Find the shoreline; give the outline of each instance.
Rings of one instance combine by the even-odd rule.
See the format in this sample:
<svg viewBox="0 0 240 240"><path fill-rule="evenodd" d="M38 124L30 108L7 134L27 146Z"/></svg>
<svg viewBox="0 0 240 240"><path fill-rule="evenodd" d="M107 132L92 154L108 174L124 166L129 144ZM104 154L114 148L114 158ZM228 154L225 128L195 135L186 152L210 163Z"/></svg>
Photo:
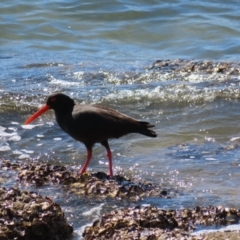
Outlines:
<svg viewBox="0 0 240 240"><path fill-rule="evenodd" d="M151 197L170 198L174 198L174 194L170 195L171 190L162 188L152 183L135 183L121 176L115 176L111 178L104 173L87 173L80 176L68 170L64 167L47 164L36 164L22 165L8 161L3 161L0 168L4 171L12 170L18 172L18 179L20 182L26 182L36 187L43 186L50 183L60 185L64 187L72 188L71 194L76 194L80 197L82 196L90 198L104 199L109 197L117 200L126 199L131 202L133 200L136 206L132 208L121 208L104 214L92 223L85 227L83 233L83 239L105 239L110 236L119 239L127 239L131 235L140 239L165 239L169 237L173 239L194 239L198 240L217 239L240 239L239 230L232 231L228 229L224 232L220 229L215 232L196 232L198 225L202 228L209 226L230 226L239 222L240 218L240 210L232 208L212 206L205 207L201 206L197 206L191 209L186 208L178 210L168 210L160 209L154 206L138 206L137 202L140 197L151 198ZM16 211L13 204L12 212Z"/></svg>

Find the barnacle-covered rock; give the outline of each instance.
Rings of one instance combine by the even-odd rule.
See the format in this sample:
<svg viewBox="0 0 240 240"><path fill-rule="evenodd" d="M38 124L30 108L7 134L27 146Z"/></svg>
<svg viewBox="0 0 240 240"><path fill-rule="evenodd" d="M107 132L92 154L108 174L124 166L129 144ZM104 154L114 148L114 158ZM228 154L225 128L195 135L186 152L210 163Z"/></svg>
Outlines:
<svg viewBox="0 0 240 240"><path fill-rule="evenodd" d="M43 197L34 192L22 191L16 188L12 188L8 189L4 188L0 188L0 239L16 239L33 240L31 239L44 240L46 239L51 240L55 240L66 239L72 235L73 229L66 221L66 220L60 206L47 197Z"/></svg>
<svg viewBox="0 0 240 240"><path fill-rule="evenodd" d="M175 193L167 189L163 188L159 185L155 185L151 183L147 182L138 182L134 182L122 176L117 175L113 177L110 177L106 174L102 172L92 173L88 172L80 175L68 170L62 166L56 166L49 164L40 164L16 165L16 163L13 164L7 160L2 163L2 168L9 169L15 169L19 171L18 176L19 181L31 183L37 186L48 184L49 182L62 184L69 191L75 194L80 195L86 195L90 197L96 197L96 196L104 198L109 197L117 199L127 198L133 200L138 200L144 197L149 197L156 196L160 197L169 198Z"/></svg>
<svg viewBox="0 0 240 240"><path fill-rule="evenodd" d="M240 214L239 210L220 207L215 207L211 206L207 207L197 207L192 209L168 210L159 209L153 206L143 207L138 207L123 209L119 209L103 215L100 219L96 220L92 225L85 228L83 235L85 240L96 239L96 240L109 239L140 239L144 240L153 239L208 239L207 236L192 236L191 234L194 229L201 225L223 225L232 223L233 222L228 220L234 219L235 222L239 222Z"/></svg>
<svg viewBox="0 0 240 240"><path fill-rule="evenodd" d="M154 62L151 66L147 67L148 70L153 70L165 72L185 73L188 74L192 73L209 74L221 74L223 73L227 75L238 75L240 72L240 66L239 62L225 62L203 61L193 61L181 59L177 59L175 60L158 60Z"/></svg>

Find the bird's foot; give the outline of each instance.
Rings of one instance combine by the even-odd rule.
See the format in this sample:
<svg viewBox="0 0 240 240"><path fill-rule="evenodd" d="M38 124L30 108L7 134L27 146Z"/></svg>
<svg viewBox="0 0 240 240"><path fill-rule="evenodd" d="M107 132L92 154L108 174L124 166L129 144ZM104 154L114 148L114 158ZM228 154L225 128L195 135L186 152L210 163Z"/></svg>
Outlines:
<svg viewBox="0 0 240 240"><path fill-rule="evenodd" d="M110 177L113 177L113 172L112 171L108 171L108 174L106 174Z"/></svg>
<svg viewBox="0 0 240 240"><path fill-rule="evenodd" d="M79 174L81 175L87 172L86 171L85 169L84 169L80 169Z"/></svg>

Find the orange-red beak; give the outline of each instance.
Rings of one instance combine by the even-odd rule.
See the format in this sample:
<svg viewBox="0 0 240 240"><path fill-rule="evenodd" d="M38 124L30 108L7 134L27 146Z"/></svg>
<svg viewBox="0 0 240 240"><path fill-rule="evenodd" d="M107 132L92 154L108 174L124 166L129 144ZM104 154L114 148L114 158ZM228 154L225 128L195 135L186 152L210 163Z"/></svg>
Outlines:
<svg viewBox="0 0 240 240"><path fill-rule="evenodd" d="M35 113L25 121L25 124L29 124L30 123L38 117L50 109L51 108L47 105L45 105L42 107Z"/></svg>

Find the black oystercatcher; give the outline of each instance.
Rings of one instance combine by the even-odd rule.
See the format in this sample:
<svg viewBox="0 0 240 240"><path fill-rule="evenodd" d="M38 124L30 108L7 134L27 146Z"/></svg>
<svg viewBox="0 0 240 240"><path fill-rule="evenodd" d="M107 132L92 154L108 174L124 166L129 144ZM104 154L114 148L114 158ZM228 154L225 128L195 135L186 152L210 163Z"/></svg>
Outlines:
<svg viewBox="0 0 240 240"><path fill-rule="evenodd" d="M56 120L60 127L64 131L76 140L81 142L87 147L87 159L80 171L82 175L86 170L89 163L92 157L92 148L95 143L101 143L106 148L109 165L109 175L113 177L112 162L112 156L108 142L108 139L113 138L117 138L130 133L139 133L151 137L157 137L157 133L149 129L155 126L149 123L136 120L128 116L118 112L110 108L98 105L87 105L75 104L73 99L66 95L61 93L54 93L48 97L46 104L34 114L26 120L25 124L28 124L45 112L50 109L54 109Z"/></svg>

